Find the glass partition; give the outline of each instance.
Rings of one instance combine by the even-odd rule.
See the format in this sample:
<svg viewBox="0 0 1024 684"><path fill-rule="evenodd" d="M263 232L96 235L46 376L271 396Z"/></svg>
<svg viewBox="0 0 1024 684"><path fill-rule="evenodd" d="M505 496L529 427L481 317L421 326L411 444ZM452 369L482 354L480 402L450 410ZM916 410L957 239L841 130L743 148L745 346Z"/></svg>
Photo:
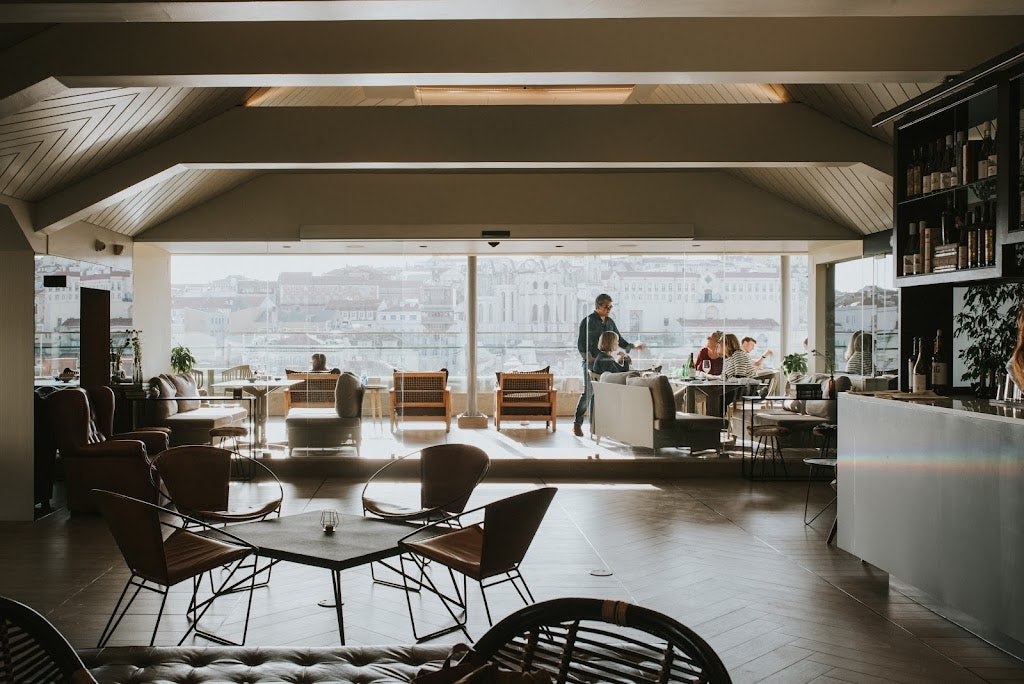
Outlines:
<svg viewBox="0 0 1024 684"><path fill-rule="evenodd" d="M899 365L898 340L898 292L894 285L892 254L863 258L835 264L834 293L834 324L829 348L822 351L833 356L836 371L867 375L897 374Z"/></svg>

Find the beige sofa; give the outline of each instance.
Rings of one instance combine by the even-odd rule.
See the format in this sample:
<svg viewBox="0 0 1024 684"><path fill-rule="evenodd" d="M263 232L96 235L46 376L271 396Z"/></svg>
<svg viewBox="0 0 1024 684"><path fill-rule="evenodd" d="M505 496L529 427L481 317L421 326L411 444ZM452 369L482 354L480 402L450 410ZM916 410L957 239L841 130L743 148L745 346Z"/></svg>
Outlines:
<svg viewBox="0 0 1024 684"><path fill-rule="evenodd" d="M210 428L244 425L247 419L246 408L234 404L217 406L209 404L203 400L191 374L180 374L165 374L151 378L149 385L149 398L143 402L145 406L142 419L145 425L170 428L170 446L210 443Z"/></svg>
<svg viewBox="0 0 1024 684"><path fill-rule="evenodd" d="M662 447L689 447L692 451L721 450L720 436L723 422L720 418L676 411L675 399L668 378L663 375L648 377L638 377L630 373L604 373L598 382L591 383L594 389L593 433L597 442L606 437L633 446L650 448L656 452Z"/></svg>

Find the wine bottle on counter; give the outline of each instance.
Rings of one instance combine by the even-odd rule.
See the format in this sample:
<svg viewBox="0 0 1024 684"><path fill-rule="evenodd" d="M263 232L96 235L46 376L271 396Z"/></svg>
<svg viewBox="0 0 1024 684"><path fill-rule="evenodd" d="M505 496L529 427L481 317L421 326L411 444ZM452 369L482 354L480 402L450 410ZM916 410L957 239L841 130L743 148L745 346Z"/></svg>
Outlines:
<svg viewBox="0 0 1024 684"><path fill-rule="evenodd" d="M929 354L926 354L923 345L923 338L917 338L917 347L918 351L913 373L912 393L918 394L926 392L928 388L928 384L930 377L930 365L928 359Z"/></svg>
<svg viewBox="0 0 1024 684"><path fill-rule="evenodd" d="M941 395L946 395L949 391L949 366L945 361L942 345L942 329L937 329L931 363L931 384L934 392Z"/></svg>
<svg viewBox="0 0 1024 684"><path fill-rule="evenodd" d="M908 391L913 391L914 370L919 352L918 343L920 338L913 338L911 353L907 362L907 387Z"/></svg>
<svg viewBox="0 0 1024 684"><path fill-rule="evenodd" d="M690 352L686 365L683 370L684 378L689 378L694 377L695 373L695 368L694 357L692 352Z"/></svg>

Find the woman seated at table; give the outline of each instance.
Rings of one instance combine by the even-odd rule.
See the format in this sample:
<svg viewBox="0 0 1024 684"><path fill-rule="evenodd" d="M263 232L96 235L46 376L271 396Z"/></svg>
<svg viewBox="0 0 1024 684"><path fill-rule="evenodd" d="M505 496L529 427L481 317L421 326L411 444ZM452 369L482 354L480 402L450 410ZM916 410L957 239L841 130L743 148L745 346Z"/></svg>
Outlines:
<svg viewBox="0 0 1024 684"><path fill-rule="evenodd" d="M598 354L592 365L592 370L598 374L606 372L618 373L628 371L631 360L627 353L618 348L619 337L615 332L606 331L598 338Z"/></svg>
<svg viewBox="0 0 1024 684"><path fill-rule="evenodd" d="M873 368L872 353L873 341L871 333L857 330L851 337L844 356L847 362L845 371L849 373L869 376L873 374Z"/></svg>
<svg viewBox="0 0 1024 684"><path fill-rule="evenodd" d="M736 377L752 377L756 372L747 352L743 349L739 340L735 334L725 334L724 339L725 359L723 365L723 370L722 374L724 379L730 379Z"/></svg>
<svg viewBox="0 0 1024 684"><path fill-rule="evenodd" d="M699 351L695 362L696 370L701 371L705 370L702 365L705 360L710 361L710 368L707 372L712 375L721 375L723 367L722 346L722 339L723 335L722 331L714 331L707 339L706 346Z"/></svg>

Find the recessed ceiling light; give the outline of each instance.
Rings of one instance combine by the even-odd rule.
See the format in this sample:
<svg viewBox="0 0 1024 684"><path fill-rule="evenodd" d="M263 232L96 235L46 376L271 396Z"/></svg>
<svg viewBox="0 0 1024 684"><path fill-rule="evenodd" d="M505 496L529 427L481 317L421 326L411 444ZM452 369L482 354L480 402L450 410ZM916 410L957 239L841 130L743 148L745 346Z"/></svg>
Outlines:
<svg viewBox="0 0 1024 684"><path fill-rule="evenodd" d="M365 245L359 244L349 244L348 243L347 248L352 249L360 249L365 248Z"/></svg>
<svg viewBox="0 0 1024 684"><path fill-rule="evenodd" d="M428 248L428 245L419 245L419 247L424 249Z"/></svg>
<svg viewBox="0 0 1024 684"><path fill-rule="evenodd" d="M292 245L282 245L282 249L291 249L292 247Z"/></svg>
<svg viewBox="0 0 1024 684"><path fill-rule="evenodd" d="M555 245L555 248L562 248L565 246L561 245Z"/></svg>
<svg viewBox="0 0 1024 684"><path fill-rule="evenodd" d="M628 248L637 247L637 244L633 243L627 243L623 244L618 245L621 247Z"/></svg>

